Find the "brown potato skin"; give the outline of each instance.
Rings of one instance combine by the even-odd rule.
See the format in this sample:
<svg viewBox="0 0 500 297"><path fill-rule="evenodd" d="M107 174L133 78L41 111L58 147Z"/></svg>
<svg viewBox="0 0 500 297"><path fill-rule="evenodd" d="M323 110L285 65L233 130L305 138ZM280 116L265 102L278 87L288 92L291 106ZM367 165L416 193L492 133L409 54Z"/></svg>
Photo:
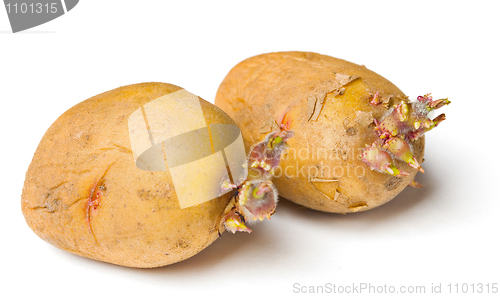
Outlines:
<svg viewBox="0 0 500 297"><path fill-rule="evenodd" d="M269 118L279 119L285 110L289 110L285 119L291 119L291 128L296 134L289 141L290 148L280 164L281 169L274 180L281 196L301 205L324 212L347 213L368 210L388 202L404 189L413 179L417 170L398 160L395 165L411 174L407 177L394 177L390 175L373 171L361 161L360 154L365 145L373 143L377 138L372 117L380 120L388 112L388 108L382 104L375 106L370 103L370 98L378 91L381 98L393 96L392 105L406 99L403 92L386 79L362 66L328 56L307 52L278 52L255 56L241 62L230 71L221 84L216 95L215 104L232 117L239 125L247 148L264 138L261 128ZM317 121L308 121L307 112L308 95L322 93L326 94L323 107ZM360 77L346 85L344 95L336 95L327 87L336 77L336 73ZM311 177L334 179L340 179L338 190L339 194L335 200L335 191L319 191L310 181ZM414 153L419 163L423 161L424 137L414 142Z"/></svg>
<svg viewBox="0 0 500 297"><path fill-rule="evenodd" d="M186 209L180 209L170 174L166 172L153 172L140 170L135 165L131 150L128 132L128 119L131 113L146 103L159 97L181 89L174 85L162 83L142 83L118 88L101 94L84 101L71 108L58 118L46 132L37 149L27 173L22 195L22 211L29 226L37 235L54 246L78 255L119 265L142 268L163 266L184 260L198 253L216 240L223 229L221 221L225 207L231 198L229 194ZM105 190L96 215L91 217L91 230L86 221L86 206L92 189L100 179L104 182ZM207 124L215 123L236 124L229 117L210 103L200 99Z"/></svg>

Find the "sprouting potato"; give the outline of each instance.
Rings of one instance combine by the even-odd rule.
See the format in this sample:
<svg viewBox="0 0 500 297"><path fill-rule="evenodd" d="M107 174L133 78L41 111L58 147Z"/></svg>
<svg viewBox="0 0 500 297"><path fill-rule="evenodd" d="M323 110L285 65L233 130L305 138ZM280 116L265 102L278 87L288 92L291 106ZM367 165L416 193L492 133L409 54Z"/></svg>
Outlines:
<svg viewBox="0 0 500 297"><path fill-rule="evenodd" d="M414 102L410 102L403 92L386 79L362 66L328 56L306 52L279 52L260 55L245 60L234 67L225 78L217 92L215 103L236 121L240 128L247 148L264 139L267 133L284 128L295 131L295 136L288 142L289 147L278 168L273 171L274 181L281 196L304 206L325 212L347 213L368 210L390 201L408 185L421 186L413 180L418 171L423 172L424 140L423 134L435 127L446 118L443 113L432 120L428 116L429 112L450 103L447 99L433 100L429 94L420 97Z"/></svg>
<svg viewBox="0 0 500 297"><path fill-rule="evenodd" d="M27 223L37 235L54 246L81 256L129 267L158 267L181 261L198 253L219 237L224 230L250 232L244 221L269 218L276 206L277 195L268 175L259 181L249 176L246 155L239 129L230 117L214 105L174 85L162 83L144 83L121 87L95 96L76 105L61 115L45 134L38 147L27 172L22 195L22 209ZM277 138L270 134L271 141ZM277 149L287 144L283 142Z"/></svg>

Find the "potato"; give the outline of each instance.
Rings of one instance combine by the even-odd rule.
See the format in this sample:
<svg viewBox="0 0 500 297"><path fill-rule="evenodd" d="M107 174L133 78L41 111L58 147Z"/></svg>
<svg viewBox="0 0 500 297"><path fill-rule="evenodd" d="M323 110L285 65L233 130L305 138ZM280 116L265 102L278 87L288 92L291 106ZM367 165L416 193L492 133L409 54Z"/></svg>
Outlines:
<svg viewBox="0 0 500 297"><path fill-rule="evenodd" d="M183 89L174 85L162 83L143 83L118 88L93 97L78 104L61 115L45 134L38 147L27 172L22 195L22 210L28 224L37 235L52 245L78 255L120 265L134 267L154 267L168 265L191 257L210 245L224 229L222 218L226 207L230 201L232 192L194 206L182 208L170 171L151 171L139 169L136 165L129 135L130 116L135 111L141 111L145 104L160 97ZM233 120L212 104L199 98L206 124L236 124ZM214 168L208 167L201 170L209 176L217 173ZM185 113L179 116L186 118L190 116L188 108ZM198 150L200 144L192 143Z"/></svg>
<svg viewBox="0 0 500 297"><path fill-rule="evenodd" d="M231 70L220 85L214 102L235 120L241 129L247 149L262 140L269 131L280 129L294 130L295 134L288 142L290 147L281 164L280 169L274 172L274 181L281 196L304 206L325 212L346 213L368 210L388 202L412 182L423 160L424 150L424 137L420 135L435 126L444 119L444 114L433 122L417 113L423 110L421 114L427 116L426 107L438 108L449 103L446 99L434 101L429 96L419 97L420 103L411 105L403 92L386 79L362 66L328 56L306 52L279 52L255 56L240 63ZM398 123L414 133L414 140L407 134L391 134L385 131ZM411 111L404 122L392 121L400 110ZM409 127L418 121L423 124L416 128ZM401 159L410 160L404 163Z"/></svg>

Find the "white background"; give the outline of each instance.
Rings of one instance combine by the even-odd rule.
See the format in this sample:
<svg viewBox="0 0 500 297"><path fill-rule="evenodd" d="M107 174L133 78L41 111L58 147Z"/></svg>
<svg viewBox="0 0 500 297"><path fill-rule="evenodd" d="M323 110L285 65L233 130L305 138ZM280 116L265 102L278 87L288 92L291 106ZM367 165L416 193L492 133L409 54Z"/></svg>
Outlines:
<svg viewBox="0 0 500 297"><path fill-rule="evenodd" d="M21 33L12 34L5 10L0 7L0 55L1 141L2 167L1 258L2 276L0 289L10 293L2 296L146 296L152 293L158 296L210 295L215 296L295 296L294 286L347 285L365 283L377 286L425 286L428 294L432 285L442 284L443 297L449 283L477 284L500 283L499 228L500 196L498 192L499 145L495 142L499 129L499 1L413 1L344 1L226 1L111 1L83 0L69 13L53 21ZM282 200L273 218L256 226L252 234L223 234L222 238L196 256L183 262L158 269L132 269L85 259L57 249L41 240L28 228L21 213L20 199L25 173L37 146L45 131L60 114L77 103L102 92L127 84L154 81L173 83L212 102L221 81L235 64L253 55L284 50L314 51L365 65L390 80L412 98L431 91L436 98L449 97L453 104L444 108L448 119L426 137L425 174L419 174L417 180L426 186L422 189L408 188L391 202L369 212L347 215L322 213L306 209Z"/></svg>

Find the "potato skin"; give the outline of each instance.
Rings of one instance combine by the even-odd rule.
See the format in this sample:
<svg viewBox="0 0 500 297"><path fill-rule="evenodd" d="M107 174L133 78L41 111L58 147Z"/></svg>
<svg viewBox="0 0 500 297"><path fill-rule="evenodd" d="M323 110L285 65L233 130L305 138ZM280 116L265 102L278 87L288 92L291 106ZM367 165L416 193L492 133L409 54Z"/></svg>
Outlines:
<svg viewBox="0 0 500 297"><path fill-rule="evenodd" d="M146 103L159 97L182 89L174 85L162 83L144 83L121 87L101 94L84 101L71 108L58 118L46 132L38 147L27 172L22 195L22 211L29 226L37 235L54 246L81 256L125 266L146 268L168 265L191 257L212 243L224 229L221 223L224 210L230 199L230 193L190 208L180 209L170 173L143 171L136 167L131 151L128 130L128 119L131 113ZM91 217L91 231L87 223L86 208L92 189L100 180L103 187L103 196L96 215ZM230 118L211 103L200 100L207 124L214 123L235 124Z"/></svg>
<svg viewBox="0 0 500 297"><path fill-rule="evenodd" d="M328 56L307 52L277 52L252 57L238 64L230 71L221 84L216 95L215 104L232 117L239 125L247 148L264 138L267 129L262 129L270 118L278 120L288 111L284 120L290 120L290 129L295 131L295 136L288 141L290 148L281 163L281 169L274 180L281 196L304 206L325 212L346 213L368 210L388 202L406 187L413 179L417 170L398 160L395 165L411 174L407 177L394 177L390 175L373 171L361 161L360 154L367 144L373 143L378 137L374 132L373 118L379 119L388 113L388 104L371 105L369 100L378 91L380 98L391 98L391 105L406 99L404 93L386 79L362 66ZM325 100L317 121L308 121L308 97L319 95ZM343 94L337 94L331 87L337 79L336 74L360 77L345 85ZM424 142L423 137L414 142L414 154L419 162L423 162ZM336 188L332 183L312 184L315 178L339 181Z"/></svg>

